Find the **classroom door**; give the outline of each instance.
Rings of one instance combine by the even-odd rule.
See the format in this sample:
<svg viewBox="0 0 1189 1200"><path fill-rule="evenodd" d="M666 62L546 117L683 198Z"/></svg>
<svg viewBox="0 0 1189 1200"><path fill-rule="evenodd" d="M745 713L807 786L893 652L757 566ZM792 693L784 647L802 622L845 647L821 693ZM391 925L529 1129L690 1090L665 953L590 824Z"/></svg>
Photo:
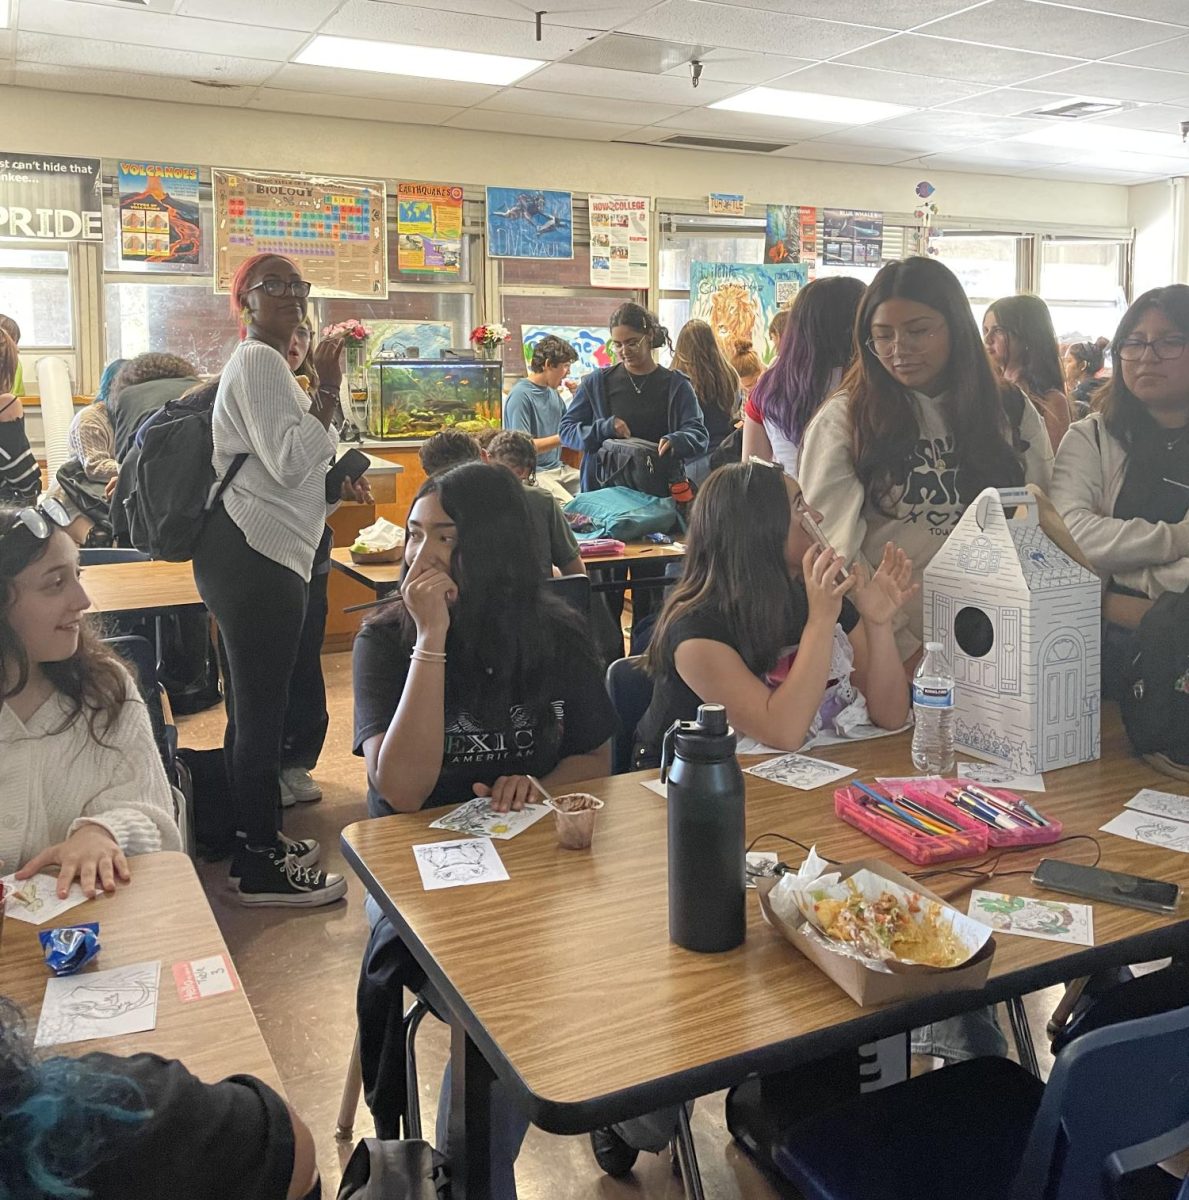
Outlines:
<svg viewBox="0 0 1189 1200"><path fill-rule="evenodd" d="M1079 739L1085 666L1083 646L1080 639L1071 634L1062 633L1054 636L1042 646L1041 659L1042 685L1041 689L1040 772L1079 761Z"/></svg>

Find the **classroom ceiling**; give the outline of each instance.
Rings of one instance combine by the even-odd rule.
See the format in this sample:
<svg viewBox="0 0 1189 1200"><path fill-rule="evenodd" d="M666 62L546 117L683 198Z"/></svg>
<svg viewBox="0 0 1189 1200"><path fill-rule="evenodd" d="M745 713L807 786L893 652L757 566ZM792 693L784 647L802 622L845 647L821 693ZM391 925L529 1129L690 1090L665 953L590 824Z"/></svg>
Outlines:
<svg viewBox="0 0 1189 1200"><path fill-rule="evenodd" d="M1189 118L1189 0L765 0L438 0L432 8L417 0L9 0L8 29L0 28L0 84L544 136L573 140L662 144L679 137L717 146L720 139L748 141L775 157L1133 184L1189 173L1189 147L1183 144L1179 124ZM510 86L432 80L295 62L317 34L536 59L542 64ZM755 89L811 95L809 115L778 116L710 107ZM1028 114L1075 100L1112 101L1122 108L1073 122ZM882 101L902 108L875 121L847 101ZM698 89L691 87L689 61L704 64ZM537 41L533 9L547 6Z"/></svg>

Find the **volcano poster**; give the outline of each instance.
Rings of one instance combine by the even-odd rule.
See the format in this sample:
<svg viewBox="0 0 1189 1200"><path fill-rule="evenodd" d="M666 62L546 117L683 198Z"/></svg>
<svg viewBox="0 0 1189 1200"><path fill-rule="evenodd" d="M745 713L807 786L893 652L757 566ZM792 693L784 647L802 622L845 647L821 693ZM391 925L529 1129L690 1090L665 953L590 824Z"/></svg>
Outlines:
<svg viewBox="0 0 1189 1200"><path fill-rule="evenodd" d="M199 265L201 258L201 232L199 210L199 167L186 165L120 161L118 175L120 226L120 251L122 261L177 265Z"/></svg>

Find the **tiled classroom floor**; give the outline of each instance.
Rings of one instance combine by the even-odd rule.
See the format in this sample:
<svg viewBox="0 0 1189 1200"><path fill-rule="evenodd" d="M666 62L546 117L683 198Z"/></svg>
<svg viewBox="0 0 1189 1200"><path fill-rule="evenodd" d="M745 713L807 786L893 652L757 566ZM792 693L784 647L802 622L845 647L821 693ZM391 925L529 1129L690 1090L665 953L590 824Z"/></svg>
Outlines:
<svg viewBox="0 0 1189 1200"><path fill-rule="evenodd" d="M354 1034L354 992L365 935L362 887L345 865L338 845L340 829L366 815L363 761L351 755L352 705L349 653L324 655L330 714L329 737L316 775L325 796L321 803L287 809L286 833L317 838L323 845L323 864L348 876L348 902L308 912L242 908L225 887L226 864L205 864L201 869L204 885L291 1103L314 1131L325 1195L335 1195L345 1150L334 1138L335 1120ZM684 1194L666 1155L642 1155L631 1178L620 1182L603 1175L592 1158L587 1137L557 1137L532 1129L516 1166L520 1200L621 1200L678 1200ZM700 1100L692 1121L706 1195L714 1200L770 1200L778 1195L733 1143L724 1127L722 1095ZM431 1018L422 1025L417 1041L424 1126L432 1134L438 1086L449 1043L445 1027ZM181 745L202 749L222 744L222 707L178 720ZM1061 991L1052 988L1029 999L1033 1037L1046 1069L1049 1061L1043 1027ZM356 1138L372 1134L366 1107L361 1103L355 1126Z"/></svg>

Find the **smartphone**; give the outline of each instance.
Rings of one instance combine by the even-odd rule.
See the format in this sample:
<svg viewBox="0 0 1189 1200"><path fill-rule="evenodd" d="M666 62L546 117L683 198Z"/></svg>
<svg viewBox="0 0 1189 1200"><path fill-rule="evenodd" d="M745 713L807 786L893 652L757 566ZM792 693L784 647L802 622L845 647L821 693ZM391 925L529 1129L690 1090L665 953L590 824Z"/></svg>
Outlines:
<svg viewBox="0 0 1189 1200"><path fill-rule="evenodd" d="M350 448L328 470L325 480L325 489L328 502L333 502L341 498L342 483L349 478L353 482L362 476L371 467L368 456L355 448Z"/></svg>
<svg viewBox="0 0 1189 1200"><path fill-rule="evenodd" d="M1030 878L1039 887L1098 901L1160 913L1174 912L1180 897L1180 886L1173 883L1052 859L1042 859Z"/></svg>
<svg viewBox="0 0 1189 1200"><path fill-rule="evenodd" d="M804 512L799 516L803 527L817 545L828 551L833 551L833 548L816 520L808 512ZM849 575L849 569L843 565L838 568L837 579L843 582Z"/></svg>

